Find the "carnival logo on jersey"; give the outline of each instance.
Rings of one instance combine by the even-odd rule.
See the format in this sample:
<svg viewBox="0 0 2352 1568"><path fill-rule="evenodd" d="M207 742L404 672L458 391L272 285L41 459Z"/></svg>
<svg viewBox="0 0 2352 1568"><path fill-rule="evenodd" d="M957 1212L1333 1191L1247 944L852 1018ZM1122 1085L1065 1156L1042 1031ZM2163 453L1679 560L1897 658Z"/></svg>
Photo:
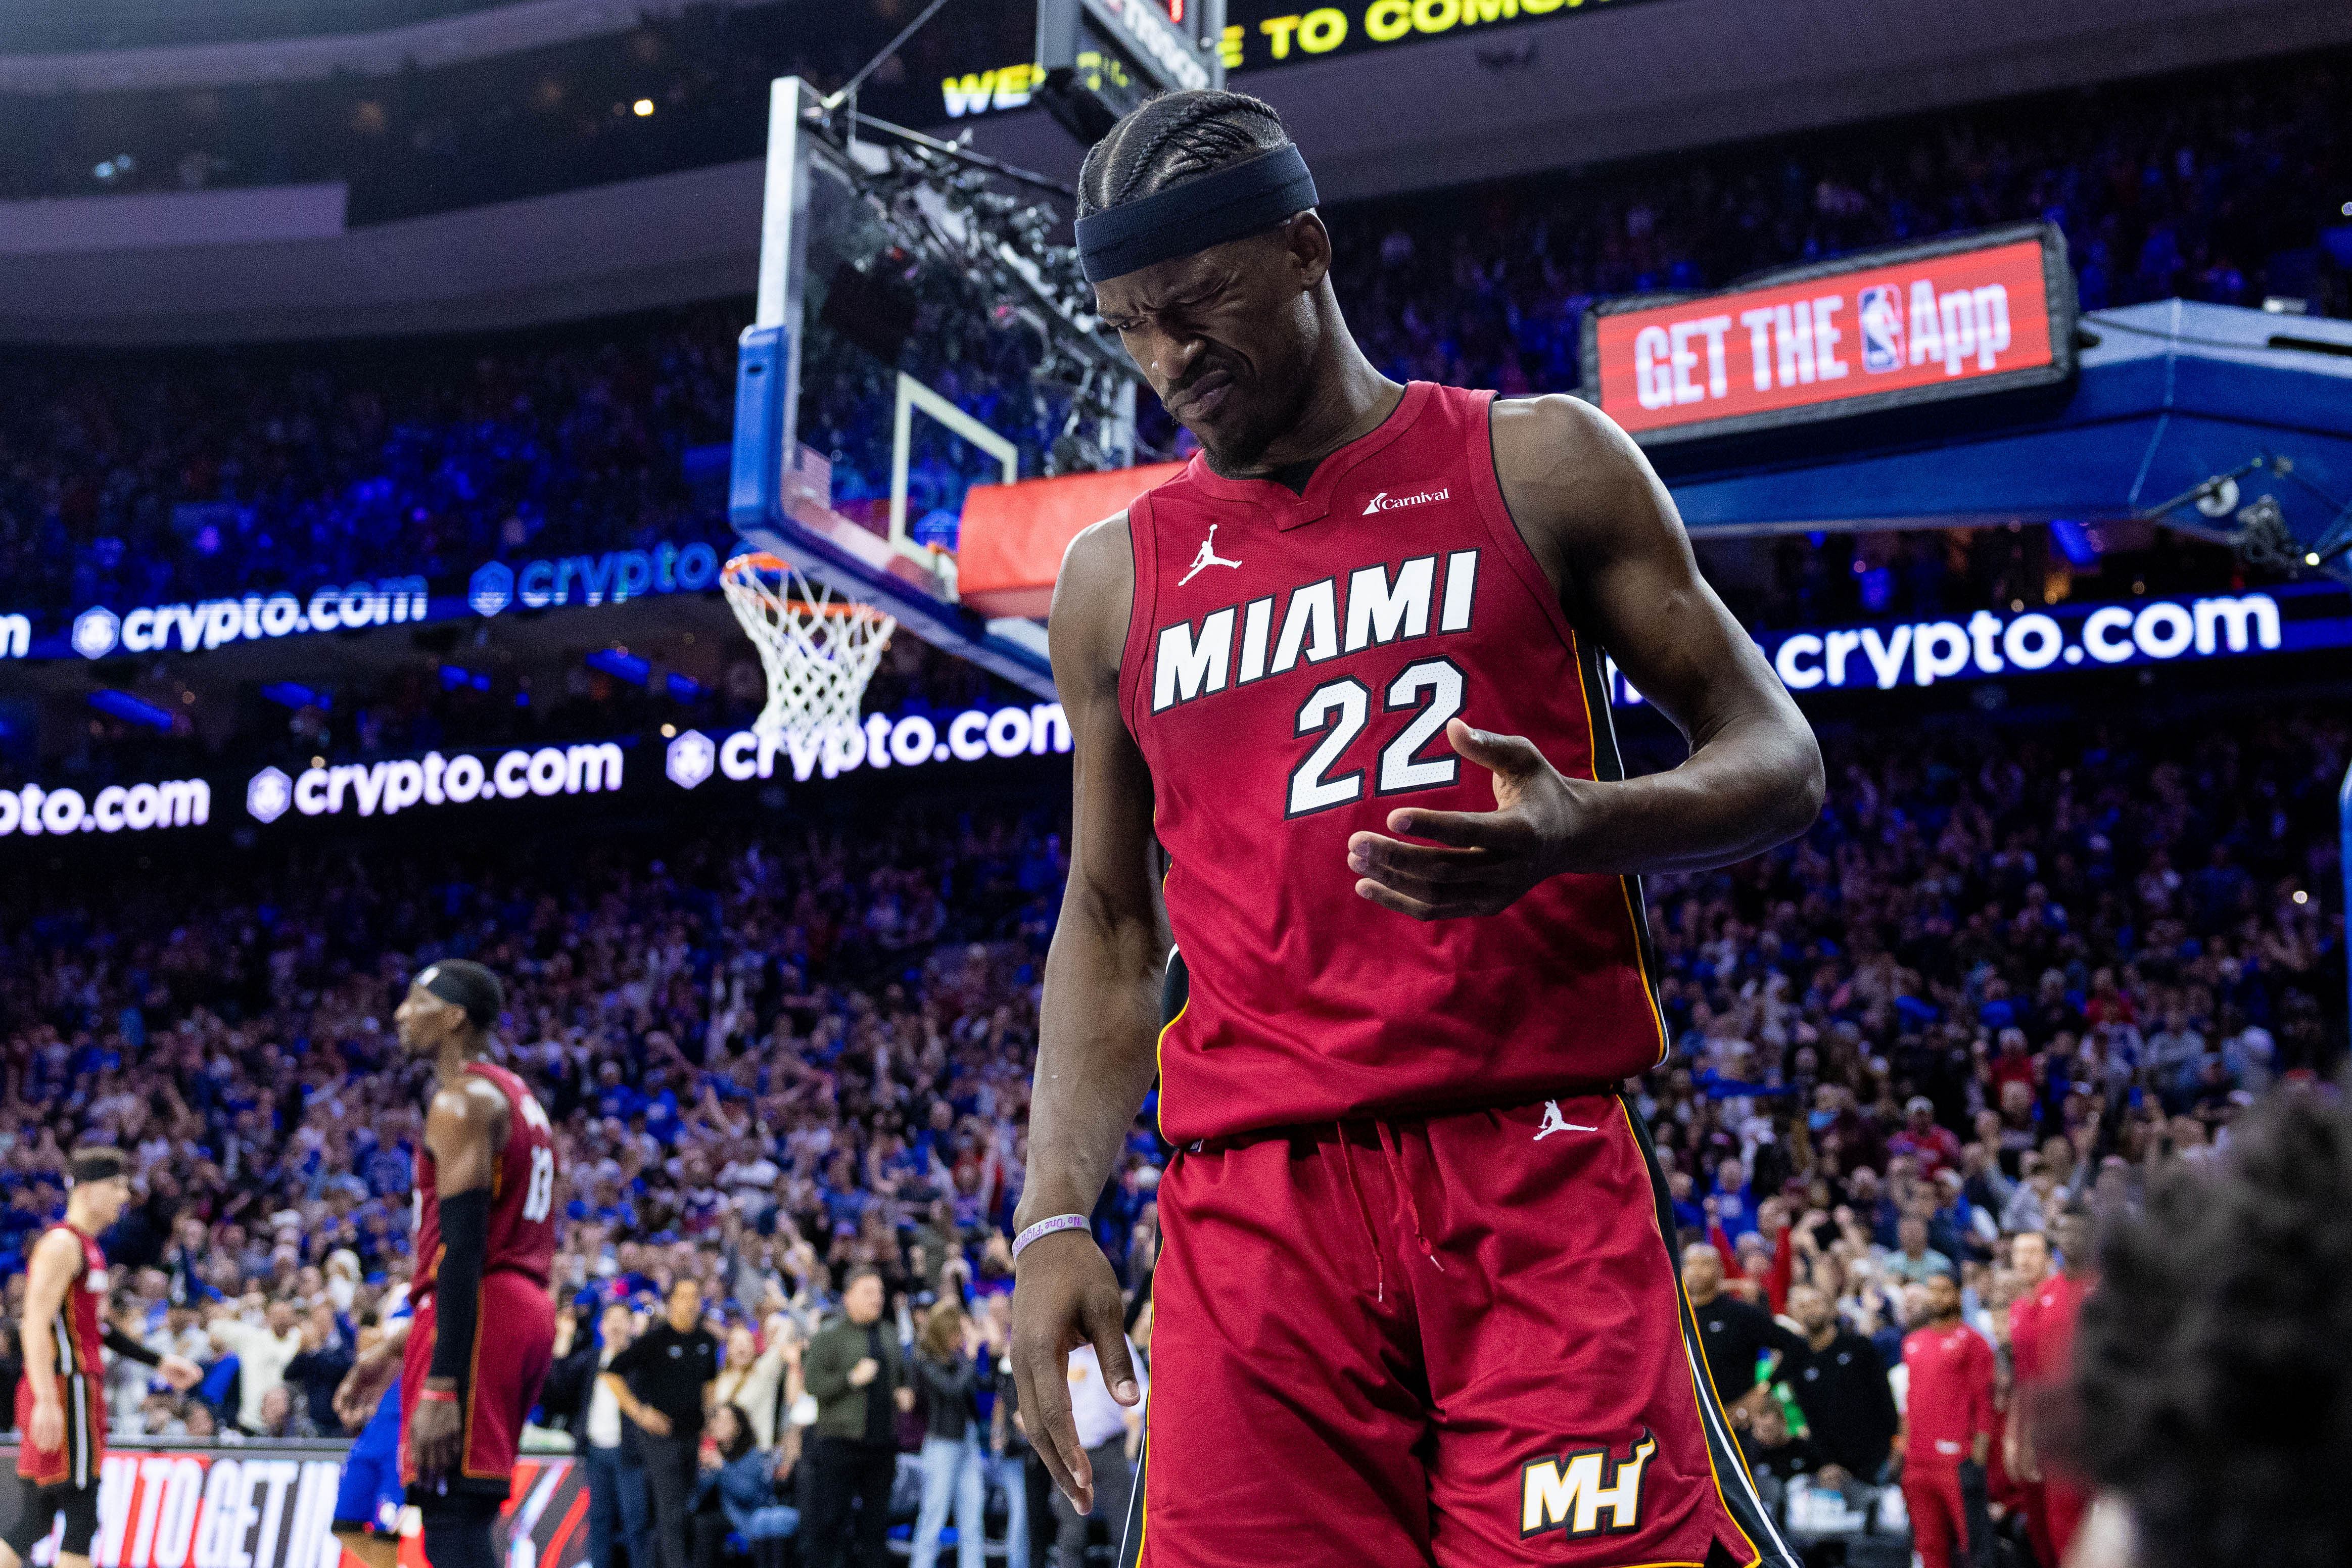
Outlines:
<svg viewBox="0 0 2352 1568"><path fill-rule="evenodd" d="M1180 588L1189 583L1200 571L1212 565L1237 569L1243 565L1242 561L1217 557L1213 549L1213 537L1218 525L1211 524L1207 537L1202 542L1188 570L1179 581Z"/></svg>
<svg viewBox="0 0 2352 1568"><path fill-rule="evenodd" d="M1642 1487L1646 1466L1657 1448L1654 1437L1646 1430L1624 1459L1612 1463L1608 1445L1572 1450L1561 1456L1531 1461L1522 1468L1521 1539L1551 1530L1561 1530L1569 1539L1631 1532L1639 1527Z"/></svg>
<svg viewBox="0 0 2352 1568"><path fill-rule="evenodd" d="M1433 491L1425 490L1410 496L1391 497L1385 492L1376 493L1368 502L1361 515L1368 516L1450 498L1450 488L1440 488Z"/></svg>

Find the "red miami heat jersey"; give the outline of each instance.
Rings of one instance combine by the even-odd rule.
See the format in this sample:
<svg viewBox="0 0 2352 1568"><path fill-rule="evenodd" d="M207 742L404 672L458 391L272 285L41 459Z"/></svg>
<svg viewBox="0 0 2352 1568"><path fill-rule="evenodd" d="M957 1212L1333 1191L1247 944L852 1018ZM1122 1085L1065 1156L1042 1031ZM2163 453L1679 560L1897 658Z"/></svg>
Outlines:
<svg viewBox="0 0 2352 1568"><path fill-rule="evenodd" d="M82 1266L68 1288L59 1312L49 1326L55 1355L53 1374L66 1419L58 1449L39 1451L26 1439L20 1450L17 1474L40 1485L64 1483L85 1487L96 1479L103 1457L106 1423L101 1353L110 1281L106 1260L96 1239L67 1223L49 1228L70 1234L81 1248ZM28 1434L34 1401L30 1378L18 1382L16 1404L16 1429Z"/></svg>
<svg viewBox="0 0 2352 1568"><path fill-rule="evenodd" d="M1162 1132L1176 1143L1358 1114L1516 1105L1643 1072L1661 1060L1665 1040L1645 969L1645 932L1633 878L1556 875L1498 915L1421 924L1357 895L1346 842L1403 806L1470 812L1496 808L1489 774L1455 756L1444 736L1447 718L1529 739L1570 778L1619 777L1599 651L1578 636L1506 510L1496 475L1487 419L1492 395L1413 382L1382 425L1321 461L1303 496L1273 482L1220 477L1200 458L1129 508L1137 580L1119 683L1123 715L1154 778L1157 832L1172 862L1163 888L1190 993L1160 1040Z"/></svg>
<svg viewBox="0 0 2352 1568"><path fill-rule="evenodd" d="M519 1273L543 1286L550 1276L556 1239L553 1213L558 1165L548 1116L520 1079L509 1070L485 1061L469 1061L466 1069L492 1082L509 1103L509 1135L493 1174L484 1276L502 1271ZM410 1289L413 1301L434 1291L443 1251L439 1236L436 1164L429 1149L420 1148L416 1181L415 1277Z"/></svg>

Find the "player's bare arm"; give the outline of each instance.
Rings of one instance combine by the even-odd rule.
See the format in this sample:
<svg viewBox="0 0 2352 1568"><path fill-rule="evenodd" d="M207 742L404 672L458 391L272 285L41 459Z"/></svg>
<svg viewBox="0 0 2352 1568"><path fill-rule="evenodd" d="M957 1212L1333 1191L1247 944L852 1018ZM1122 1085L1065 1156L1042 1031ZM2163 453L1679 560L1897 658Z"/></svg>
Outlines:
<svg viewBox="0 0 2352 1568"><path fill-rule="evenodd" d="M384 1392L399 1375L413 1320L404 1319L381 1326L373 1341L362 1350L333 1396L333 1407L339 1419L353 1431L362 1427L373 1416Z"/></svg>
<svg viewBox="0 0 2352 1568"><path fill-rule="evenodd" d="M478 1193L476 1204L487 1212L487 1197L508 1133L510 1112L504 1095L488 1080L471 1073L445 1074L428 1109L424 1139L436 1163L446 1252L439 1264L433 1370L410 1423L410 1442L418 1475L428 1482L453 1477L458 1465L463 1426L458 1376L449 1369L455 1354L463 1356L467 1348L440 1343L461 1334L470 1339L472 1295L482 1272L483 1225L452 1225L455 1201ZM469 1260L460 1254L468 1247L475 1254Z"/></svg>
<svg viewBox="0 0 2352 1568"><path fill-rule="evenodd" d="M1072 543L1057 582L1051 622L1052 658L1072 737L1074 817L1070 874L1048 961L1033 1103L1027 1183L1014 1223L1017 1229L1055 1214L1091 1212L1154 1076L1160 980L1171 940L1157 885L1150 773L1118 710L1118 671L1132 592L1133 563L1124 515L1088 529ZM1085 1511L1092 1509L1092 1472L1071 1413L1066 1378L1068 1354L1091 1343L1115 1398L1130 1405L1139 1396L1126 1346L1119 1285L1108 1261L1087 1231L1045 1235L1018 1259L1011 1355L1026 1429L1055 1482Z"/></svg>
<svg viewBox="0 0 2352 1568"><path fill-rule="evenodd" d="M31 1258L20 1331L24 1376L33 1388L34 1408L27 1437L33 1447L44 1450L57 1449L64 1435L63 1393L57 1380L58 1351L54 1325L61 1316L67 1293L80 1271L84 1253L73 1236L63 1229L51 1229L37 1242Z"/></svg>
<svg viewBox="0 0 2352 1568"><path fill-rule="evenodd" d="M1606 416L1576 399L1556 396L1496 403L1491 419L1496 464L1507 507L1574 627L1607 649L1633 685L1682 731L1693 749L1678 768L1620 782L1566 778L1529 741L1450 721L1446 733L1456 752L1493 774L1496 809L1491 814L1400 809L1388 816L1389 835L1359 831L1348 845L1362 897L1420 920L1498 913L1549 876L1570 872L1617 874L1711 868L1742 860L1801 833L1819 810L1825 780L1812 732L1755 644L1703 579L1670 497L1634 443Z"/></svg>

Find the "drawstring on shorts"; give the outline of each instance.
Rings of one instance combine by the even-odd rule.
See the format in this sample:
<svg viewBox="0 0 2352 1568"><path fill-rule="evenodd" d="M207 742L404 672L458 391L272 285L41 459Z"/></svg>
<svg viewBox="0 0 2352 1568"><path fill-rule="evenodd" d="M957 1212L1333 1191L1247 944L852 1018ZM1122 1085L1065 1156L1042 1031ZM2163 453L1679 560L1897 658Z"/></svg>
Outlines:
<svg viewBox="0 0 2352 1568"><path fill-rule="evenodd" d="M1362 1192L1343 1122L1335 1122L1335 1131L1348 1180L1375 1260L1376 1271L1376 1301L1384 1303L1384 1257L1382 1245Z"/></svg>
<svg viewBox="0 0 2352 1568"><path fill-rule="evenodd" d="M1375 1120L1372 1124L1381 1151L1393 1162L1392 1178L1402 1201L1416 1242L1433 1266L1443 1272L1444 1267L1426 1234L1405 1168L1402 1139L1395 1136L1387 1124ZM1347 1179L1374 1256L1376 1270L1376 1301L1385 1302L1385 1248L1363 1195L1344 1120L1334 1124Z"/></svg>
<svg viewBox="0 0 2352 1568"><path fill-rule="evenodd" d="M1444 1268L1427 1238L1406 1170L1402 1138L1393 1136L1392 1130L1386 1122L1375 1122L1375 1131L1385 1150L1395 1163L1397 1185L1412 1223L1415 1239L1430 1261L1443 1273Z"/></svg>

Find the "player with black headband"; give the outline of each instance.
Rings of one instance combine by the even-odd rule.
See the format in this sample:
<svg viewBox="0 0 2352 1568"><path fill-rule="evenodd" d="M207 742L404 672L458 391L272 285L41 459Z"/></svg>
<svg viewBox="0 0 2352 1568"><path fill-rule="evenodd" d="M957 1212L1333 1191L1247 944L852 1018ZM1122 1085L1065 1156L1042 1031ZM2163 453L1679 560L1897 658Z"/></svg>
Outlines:
<svg viewBox="0 0 2352 1568"><path fill-rule="evenodd" d="M113 1225L131 1197L128 1158L112 1146L82 1146L69 1155L66 1218L45 1232L31 1249L21 1334L24 1371L16 1391L16 1422L24 1437L17 1469L26 1484L23 1511L0 1538L0 1568L22 1568L62 1513L66 1524L56 1562L62 1568L89 1568L90 1545L99 1522L99 1489L107 1430L100 1349L154 1369L176 1390L193 1387L203 1375L192 1361L153 1352L108 1322L108 1268L97 1237Z"/></svg>
<svg viewBox="0 0 2352 1568"><path fill-rule="evenodd" d="M555 1322L547 1286L555 1247L556 1157L549 1118L518 1076L484 1059L503 1005L503 988L489 969L470 961L447 958L419 972L394 1016L404 1049L435 1061L436 1077L417 1171L413 1319L401 1367L403 1478L422 1517L426 1557L435 1568L497 1568L490 1529L509 1489L525 1416L537 1399L551 1358Z"/></svg>
<svg viewBox="0 0 2352 1568"><path fill-rule="evenodd" d="M1351 339L1330 279L1333 251L1307 162L1268 105L1239 94L1187 90L1145 102L1089 152L1081 172L1076 237L1098 314L1201 450L1181 472L1072 542L1055 590L1051 656L1076 748L1074 859L1046 971L1017 1257L1013 1364L1031 1441L1076 1507L1091 1507L1089 1460L1071 1417L1064 1354L1090 1343L1115 1399L1140 1396L1120 1328L1120 1289L1087 1221L1157 1076L1160 1129L1178 1151L1163 1176L1142 1504L1124 1546L1149 1568L1351 1564L1793 1567L1746 1474L1678 1286L1671 1203L1626 1082L1664 1060L1638 876L1737 863L1805 830L1823 791L1819 749L1780 680L1700 575L1669 495L1629 437L1589 403L1389 381ZM1692 748L1672 771L1626 779L1611 730L1606 653Z"/></svg>

